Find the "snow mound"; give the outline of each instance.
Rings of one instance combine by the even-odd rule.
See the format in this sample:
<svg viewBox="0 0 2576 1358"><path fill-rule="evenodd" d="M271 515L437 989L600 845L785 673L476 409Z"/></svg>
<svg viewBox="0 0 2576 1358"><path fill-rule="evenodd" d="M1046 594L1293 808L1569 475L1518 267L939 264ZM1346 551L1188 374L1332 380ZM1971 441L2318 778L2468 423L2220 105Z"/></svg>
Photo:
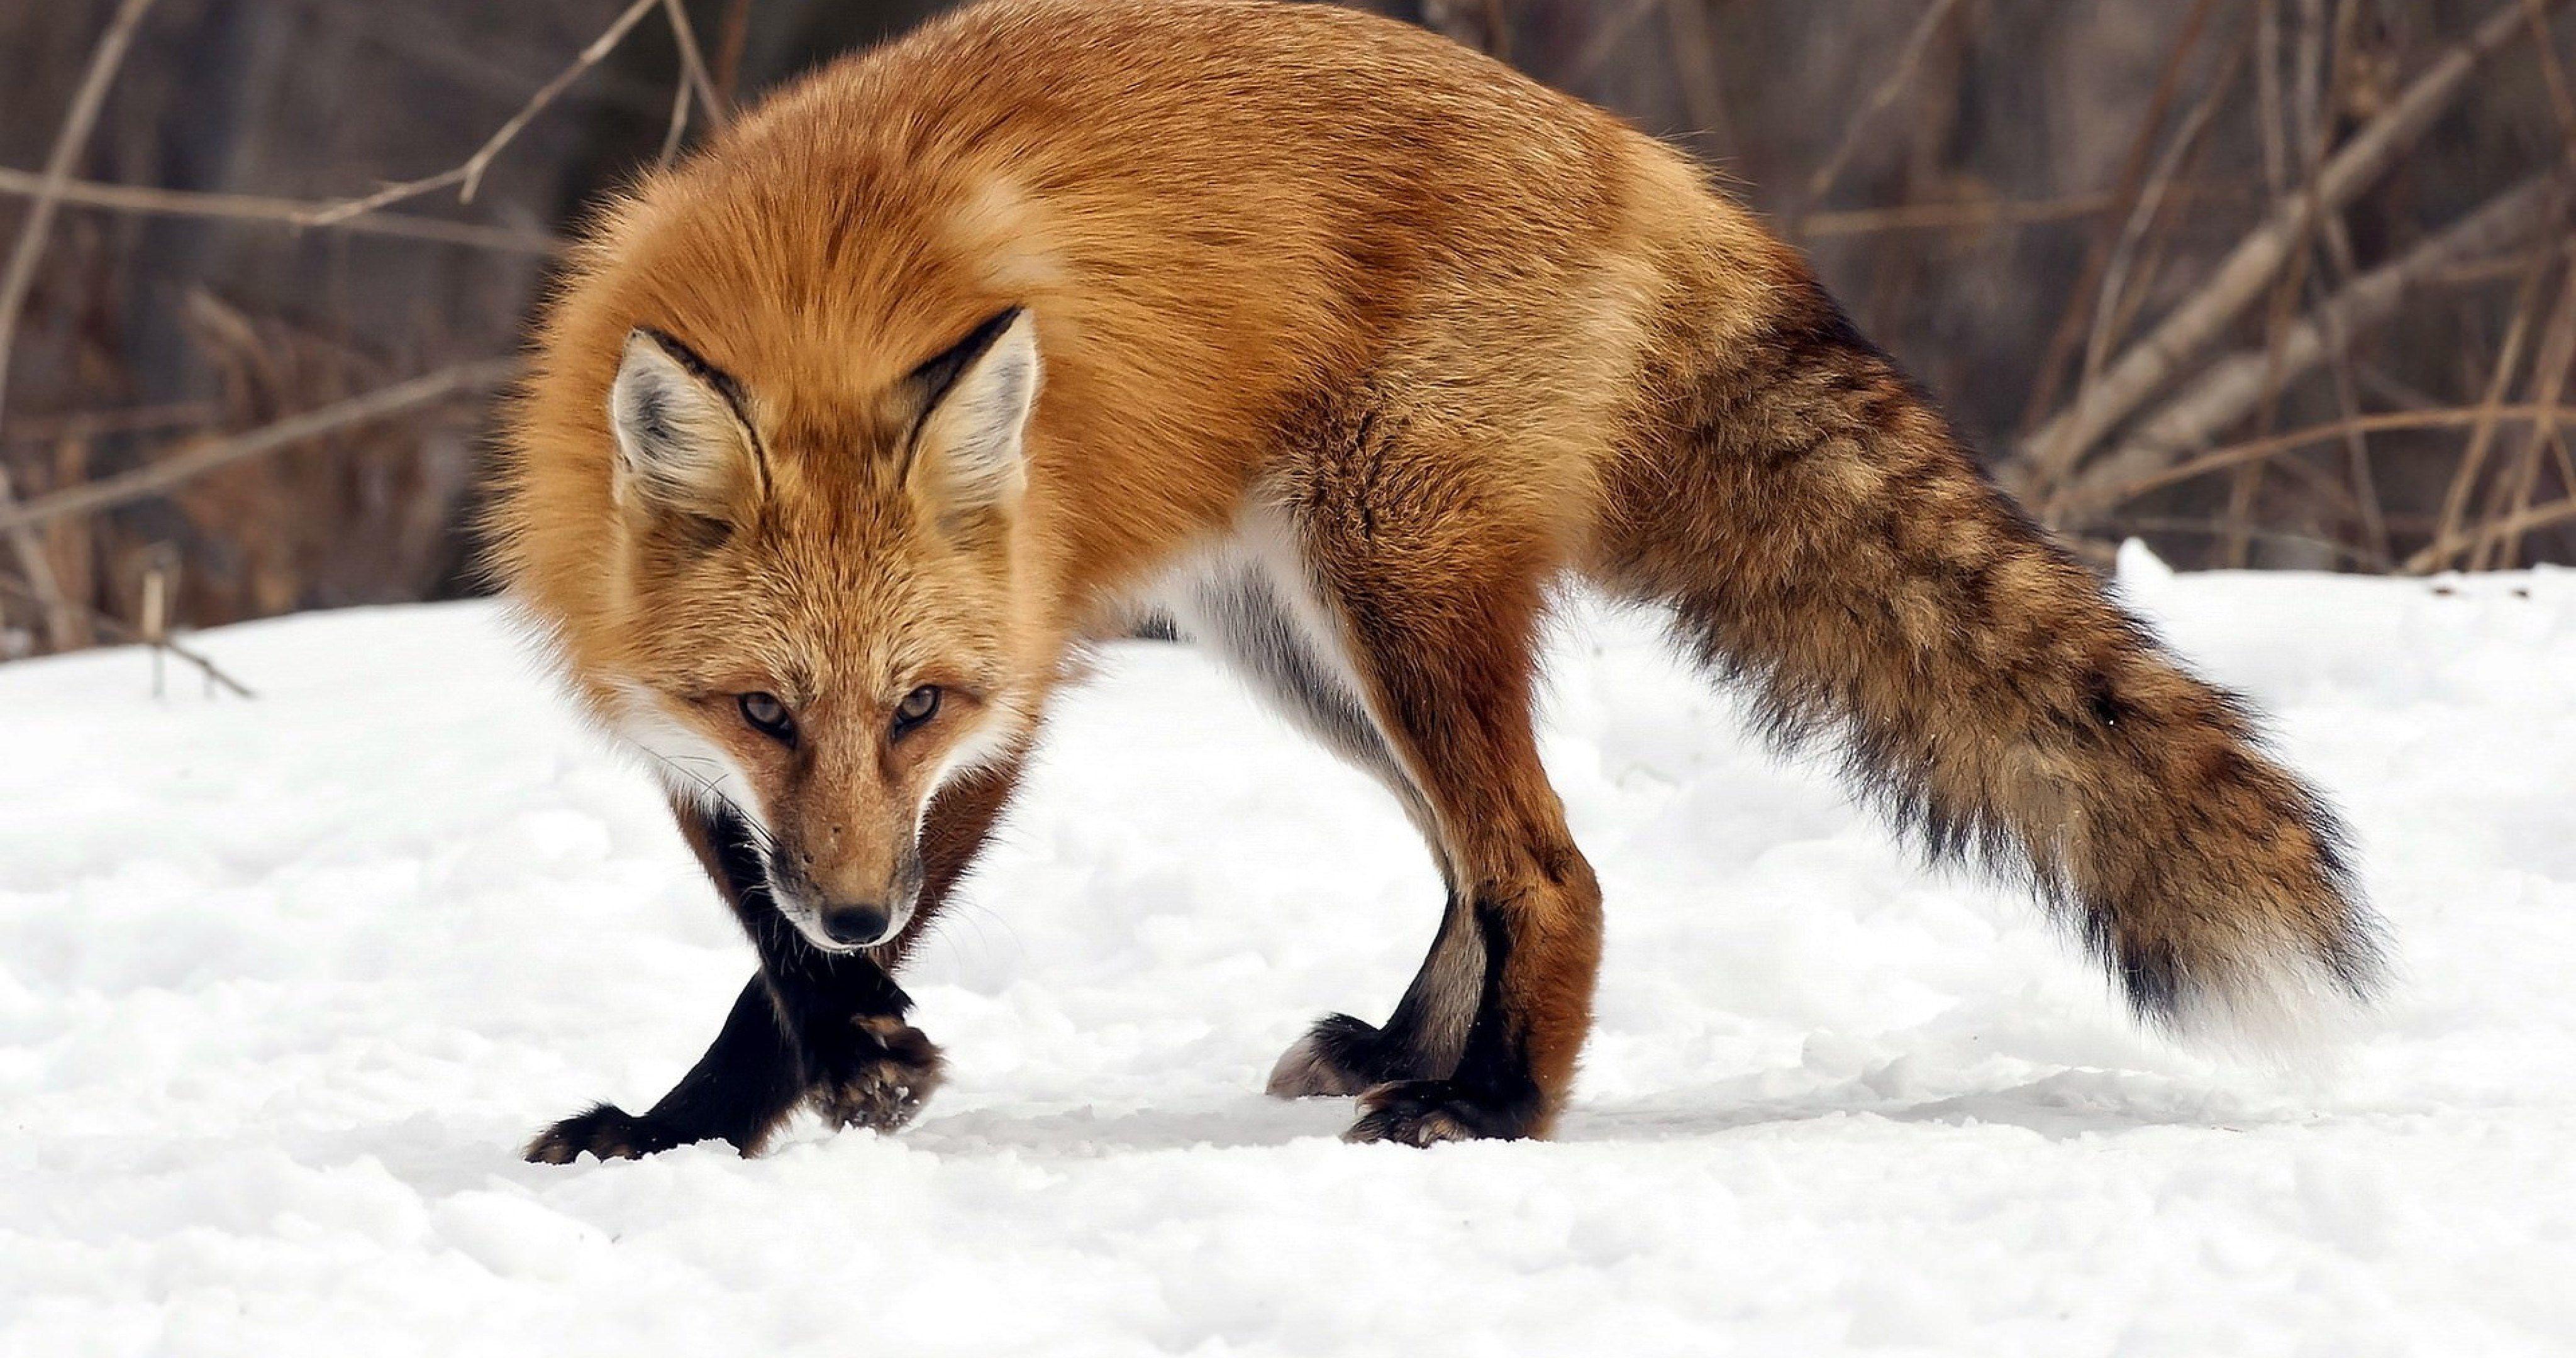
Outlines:
<svg viewBox="0 0 2576 1358"><path fill-rule="evenodd" d="M751 963L644 777L578 727L487 604L344 612L221 630L198 640L261 697L206 700L182 670L155 701L142 654L114 650L0 669L0 1354L1332 1354L1823 1354L1872 1349L1998 1354L2564 1354L2576 1339L2576 764L2576 573L2550 571L2431 583L2269 575L2174 576L2133 553L2123 586L2204 671L2268 708L2280 748L2348 812L2401 962L2401 989L2331 1082L2216 1064L2133 1030L2094 971L2013 891L1924 871L1817 768L1773 762L1724 698L1663 657L1646 620L1578 609L1555 651L1547 757L1611 903L1599 1026L1558 1142L1411 1150L1340 1145L1347 1104L1262 1099L1268 1064L1321 1011L1385 1012L1429 942L1439 891L1424 854L1384 793L1301 743L1190 652L1123 644L1057 713L1043 760L963 903L905 978L952 1077L919 1125L891 1139L796 1124L763 1160L702 1146L635 1163L528 1166L514 1152L535 1128L596 1098L650 1103L703 1049Z"/></svg>

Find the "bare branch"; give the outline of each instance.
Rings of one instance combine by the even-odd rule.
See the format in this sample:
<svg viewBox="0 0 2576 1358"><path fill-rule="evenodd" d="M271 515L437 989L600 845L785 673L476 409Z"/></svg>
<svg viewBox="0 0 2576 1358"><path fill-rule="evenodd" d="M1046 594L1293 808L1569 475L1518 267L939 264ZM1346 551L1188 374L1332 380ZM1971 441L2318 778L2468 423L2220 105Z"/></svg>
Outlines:
<svg viewBox="0 0 2576 1358"><path fill-rule="evenodd" d="M2250 540L2272 542L2284 545L2322 549L2356 565L2367 566L2376 564L2369 554L2331 540L2306 534L2241 526L2225 521L2159 516L2122 516L2110 526L2121 532L2180 532L2215 536L2240 533Z"/></svg>
<svg viewBox="0 0 2576 1358"><path fill-rule="evenodd" d="M1823 211L1801 217L1793 226L1800 239L1814 240L1897 232L2011 228L2076 220L2100 215L2121 205L2119 195L2105 192L2037 200L1978 200L1913 202L1884 207ZM2164 192L2169 203L2216 203L2239 200L2249 196L2241 185L2169 184Z"/></svg>
<svg viewBox="0 0 2576 1358"><path fill-rule="evenodd" d="M0 428L5 428L9 377L17 328L67 180L93 129L111 83L152 0L123 0L97 45L47 159L43 187L36 194L16 240L4 277L0 275ZM73 643L74 627L43 543L32 533L22 529L10 533L12 547L28 583L45 607L49 638L58 649ZM17 505L14 492L0 468L0 516Z"/></svg>
<svg viewBox="0 0 2576 1358"><path fill-rule="evenodd" d="M1821 201L1837 181L1858 147L1860 137L1882 112L1906 89L1941 26L1956 8L1959 0L1934 0L1907 36L1893 67L1865 103L1850 116L1834 149L1811 175L1805 189L1804 202L1810 206Z"/></svg>
<svg viewBox="0 0 2576 1358"><path fill-rule="evenodd" d="M2341 439L2351 434L2479 426L2482 421L2501 423L2538 420L2544 408L2533 403L2398 411L2348 417L2216 449L2185 461L2145 471L2129 480L2104 485L2088 493L2088 499L2107 507L2161 488L2218 471L2231 469L2301 449Z"/></svg>
<svg viewBox="0 0 2576 1358"><path fill-rule="evenodd" d="M2548 443L2556 437L2561 400L2571 365L2576 365L2576 258L2572 258L2535 362L2531 402L2542 410L2529 432L2520 473L2509 494L2501 500L2507 511L2494 517L2508 524L2519 520L2528 509ZM2518 551L2523 529L2482 534L2468 560L2473 570L2503 563L2501 557L2489 557L2489 549ZM2426 551L2437 570L2443 564L2452 545L2438 538Z"/></svg>
<svg viewBox="0 0 2576 1358"><path fill-rule="evenodd" d="M2346 433L2346 467L2357 518L2374 568L2383 572L2394 569L2391 541L2366 433L2355 430ZM2328 305L2315 312L2324 336L2328 370L2340 415L2348 421L2362 416L2351 338L2344 330L2340 313ZM2320 212L2313 217L2318 236L2339 279L2348 284L2356 270L2351 242L2340 215ZM2330 122L2322 105L2302 105L2300 157L2311 182L2327 153ZM2336 41L2349 41L2351 24L2358 19L2358 7L2346 6ZM2282 134L2276 90L2275 105L2266 116L2266 135L2276 138ZM2303 21L2303 30L2321 29L2313 14ZM2334 80L2339 98L2347 80L2339 73ZM2306 0L2313 10L2322 0ZM2276 13L2267 3L2265 15Z"/></svg>
<svg viewBox="0 0 2576 1358"><path fill-rule="evenodd" d="M2455 544L2440 553L2429 547L2407 561L2402 568L2408 574L2428 574L2442 569L2442 563L2463 551L2481 548L2491 541L2500 541L2576 519L2576 495L2538 507L2526 510L2487 525L2467 542Z"/></svg>
<svg viewBox="0 0 2576 1358"><path fill-rule="evenodd" d="M426 405L461 392L484 389L508 380L520 367L517 359L490 359L460 364L286 418L254 430L185 452L120 475L104 478L0 511L0 531L16 532L65 515L88 513L165 492L170 487L243 459L287 448L319 436Z"/></svg>
<svg viewBox="0 0 2576 1358"><path fill-rule="evenodd" d="M667 168L676 156L685 135L692 100L689 82L684 80L675 82L668 126L664 141L656 160L657 169Z"/></svg>
<svg viewBox="0 0 2576 1358"><path fill-rule="evenodd" d="M2427 277L2520 244L2565 218L2570 193L2564 179L2546 174L2524 182L2399 257L2354 280L2281 338L2278 373L2283 380L2305 373L2327 356L2330 338L2346 342L2392 318L2410 290ZM2051 520L2071 523L2137 492L2158 470L2211 443L2224 430L2255 411L2275 370L2269 346L2221 359L2150 418L2122 446L2095 461L2046 506Z"/></svg>
<svg viewBox="0 0 2576 1358"><path fill-rule="evenodd" d="M114 410L90 411L44 417L30 417L13 421L6 437L11 442L48 442L66 439L87 440L103 436L140 432L209 421L217 411L211 402L189 401Z"/></svg>
<svg viewBox="0 0 2576 1358"><path fill-rule="evenodd" d="M2078 403L2096 382L2109 347L2117 341L2123 293L2129 289L2135 252L2163 208L2172 183L2201 143L2200 139L2231 92L2246 52L2242 43L2229 56L2200 101L2194 105L2143 184L2104 267L2087 339ZM2137 280L2141 290L2153 281L2150 276Z"/></svg>
<svg viewBox="0 0 2576 1358"><path fill-rule="evenodd" d="M2561 135L2561 148L2571 168L2576 168L2576 93L2571 93L2569 79L2561 64L2552 39L2545 0L2524 0L2524 10L2530 22L2544 80L2551 98L2551 107Z"/></svg>
<svg viewBox="0 0 2576 1358"><path fill-rule="evenodd" d="M2166 56L2152 94L2129 145L2105 207L2115 215L2125 219L2149 169L2152 150L2176 96L2190 53L2194 50L2216 0L2195 0ZM2034 427L2053 405L2067 361L2087 328L2087 303L2095 299L2112 250L2113 235L2097 229L2088 245L2084 263L2045 349L2019 426Z"/></svg>
<svg viewBox="0 0 2576 1358"><path fill-rule="evenodd" d="M335 205L301 200L69 180L63 185L58 200L65 205L134 213L272 222L299 228L310 225L313 216ZM563 243L548 233L376 211L333 221L331 229L542 255L555 253ZM0 194L32 198L43 190L45 176L0 166Z"/></svg>
<svg viewBox="0 0 2576 1358"><path fill-rule="evenodd" d="M747 46L751 0L730 0L720 34L714 75L719 102L730 110L737 95L741 65Z"/></svg>
<svg viewBox="0 0 2576 1358"><path fill-rule="evenodd" d="M490 163L529 123L587 71L604 59L645 15L664 0L633 0L629 7L565 69L539 89L526 104L487 139L465 162L440 174L392 185L371 194L323 207L300 219L305 226L329 225L367 214L394 203L451 186L460 186L460 201L471 202Z"/></svg>
<svg viewBox="0 0 2576 1358"><path fill-rule="evenodd" d="M165 636L158 640L149 642L155 649L175 655L200 670L211 683L219 685L246 699L257 696L248 687L219 668L211 659L175 640ZM135 627L110 614L93 609L84 609L92 623L103 632L129 642L144 642L148 639ZM0 589L32 602L42 603L24 583L0 575Z"/></svg>
<svg viewBox="0 0 2576 1358"><path fill-rule="evenodd" d="M2440 58L2327 161L2316 178L2315 193L2299 192L2277 201L2266 221L2239 244L2198 293L2170 311L2158 325L2111 364L2091 392L2035 430L2019 450L2021 480L2041 486L2062 480L2106 434L2147 400L2263 293L2308 235L2312 213L2339 211L2371 183L2434 122L2466 86L2480 64L2529 28L2523 0L2505 0L2471 35Z"/></svg>
<svg viewBox="0 0 2576 1358"><path fill-rule="evenodd" d="M694 91L711 126L721 129L729 120L730 109L718 91L710 74L693 26L687 16L680 0L664 0L665 11L680 54L685 87Z"/></svg>

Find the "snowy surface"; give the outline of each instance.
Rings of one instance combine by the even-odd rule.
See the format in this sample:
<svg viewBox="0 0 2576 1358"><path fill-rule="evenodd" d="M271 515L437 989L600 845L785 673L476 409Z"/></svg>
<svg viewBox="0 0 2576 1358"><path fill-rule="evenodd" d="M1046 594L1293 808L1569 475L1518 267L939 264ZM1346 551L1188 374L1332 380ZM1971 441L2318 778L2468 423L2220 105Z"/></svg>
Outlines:
<svg viewBox="0 0 2576 1358"><path fill-rule="evenodd" d="M338 613L224 630L200 641L262 696L207 701L182 670L155 702L142 655L109 651L0 670L0 1354L1555 1354L2526 1354L2576 1346L2576 574L2546 572L2437 584L2288 576L2172 577L2133 557L2129 592L2205 670L2269 706L2282 747L2351 813L2406 982L2333 1079L2235 1069L2133 1032L2092 972L2011 891L1925 873L1816 769L1776 763L1634 618L1572 618L1555 662L1548 758L1611 901L1599 1027L1559 1141L1414 1149L1339 1144L1346 1103L1273 1104L1257 1092L1272 1057L1326 1008L1382 1016L1431 935L1438 893L1424 855L1384 794L1300 743L1191 653L1125 644L1057 715L1047 757L967 900L905 979L953 1077L919 1125L892 1139L797 1125L763 1160L702 1146L635 1163L526 1166L514 1152L534 1129L594 1098L649 1104L703 1049L751 962L642 776L576 726L485 605Z"/></svg>

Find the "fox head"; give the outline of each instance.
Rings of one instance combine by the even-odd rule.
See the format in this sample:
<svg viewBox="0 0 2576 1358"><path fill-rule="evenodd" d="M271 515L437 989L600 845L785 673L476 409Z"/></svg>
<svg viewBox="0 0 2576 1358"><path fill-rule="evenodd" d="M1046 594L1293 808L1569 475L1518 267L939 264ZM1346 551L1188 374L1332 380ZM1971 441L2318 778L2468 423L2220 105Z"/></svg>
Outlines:
<svg viewBox="0 0 2576 1358"><path fill-rule="evenodd" d="M948 779L1019 748L1029 736L1028 688L1011 652L1015 524L1026 481L1024 439L1041 378L1034 324L1023 309L998 312L885 388L818 408L711 365L682 336L643 326L628 333L607 399L612 502L606 595L617 601L616 646L590 660L592 699L622 737L647 754L673 793L738 826L760 855L776 906L816 946L838 952L886 943L907 925L924 879L918 839L928 805Z"/></svg>

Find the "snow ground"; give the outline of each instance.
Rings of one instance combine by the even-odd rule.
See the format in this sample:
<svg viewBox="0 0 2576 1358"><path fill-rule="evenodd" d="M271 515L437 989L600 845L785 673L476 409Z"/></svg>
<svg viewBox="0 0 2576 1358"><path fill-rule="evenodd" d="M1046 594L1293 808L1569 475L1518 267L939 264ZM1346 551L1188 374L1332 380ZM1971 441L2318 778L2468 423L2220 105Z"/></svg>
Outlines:
<svg viewBox="0 0 2576 1358"><path fill-rule="evenodd" d="M257 702L148 697L142 656L107 651L0 670L0 1354L1554 1354L2539 1354L2576 1350L2576 721L2576 572L2425 583L2286 576L2171 577L2132 557L2129 591L2207 671L2267 704L2284 748L2350 811L2407 983L2332 1081L2235 1068L2142 1037L2027 902L2008 890L1927 874L1813 768L1778 764L1629 617L1568 626L1556 666L1549 759L1612 903L1599 1029L1558 1142L1410 1149L1340 1145L1346 1103L1273 1104L1257 1092L1272 1057L1325 1008L1382 1016L1432 932L1437 887L1388 799L1291 736L1189 652L1125 645L1058 715L1047 757L965 904L906 978L952 1081L904 1135L824 1134L808 1119L759 1161L702 1146L635 1163L526 1166L514 1152L537 1127L593 1098L650 1103L708 1040L751 962L641 776L576 726L483 604L316 615L205 634L201 644L262 693Z"/></svg>

